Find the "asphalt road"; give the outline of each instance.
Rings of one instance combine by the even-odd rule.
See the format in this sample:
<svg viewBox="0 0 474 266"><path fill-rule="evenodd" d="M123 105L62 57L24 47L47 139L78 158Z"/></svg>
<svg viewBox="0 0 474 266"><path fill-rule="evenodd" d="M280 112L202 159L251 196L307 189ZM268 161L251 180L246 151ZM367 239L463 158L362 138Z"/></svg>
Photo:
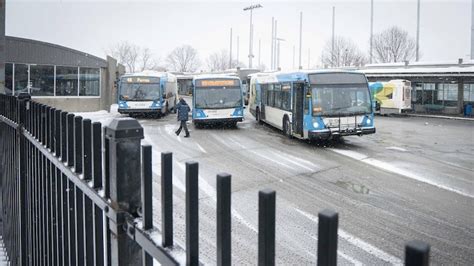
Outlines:
<svg viewBox="0 0 474 266"><path fill-rule="evenodd" d="M172 114L160 119L139 119L145 130L145 141L153 145L154 196L155 200L155 226L160 227L160 152L172 150L174 158L174 213L176 241L184 247L185 235L184 204L185 178L184 165L186 161L199 161L199 196L200 258L206 264L215 264L216 257L215 214L215 175L223 171L232 174L232 263L249 265L257 263L258 191L267 188L277 190L276 261L277 265L307 265L316 263L318 212L327 208L339 212L339 238L338 265L365 265L403 264L405 243L415 238L431 244L431 264L472 265L474 261L474 122L412 117L376 117L377 134L361 137L347 137L338 143L312 143L286 138L276 129L256 123L248 112L245 120L235 128L214 128L196 129L191 125L191 138L177 137L174 133L178 126L176 115Z"/></svg>

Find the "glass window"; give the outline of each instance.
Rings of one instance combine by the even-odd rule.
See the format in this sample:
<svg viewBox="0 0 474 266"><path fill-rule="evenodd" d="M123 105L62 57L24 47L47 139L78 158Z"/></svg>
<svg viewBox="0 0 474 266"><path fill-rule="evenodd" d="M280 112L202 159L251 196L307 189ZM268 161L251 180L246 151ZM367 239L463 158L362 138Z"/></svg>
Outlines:
<svg viewBox="0 0 474 266"><path fill-rule="evenodd" d="M28 65L24 64L15 64L15 68L14 70L15 74L14 83L15 84L14 89L15 89L14 93L17 95L22 92L28 92Z"/></svg>
<svg viewBox="0 0 474 266"><path fill-rule="evenodd" d="M464 84L464 93L463 95L464 101L469 102L474 102L474 84Z"/></svg>
<svg viewBox="0 0 474 266"><path fill-rule="evenodd" d="M282 100L281 104L281 108L284 110L291 111L291 98L290 93L291 85L288 83L283 83L281 89L282 89L281 96Z"/></svg>
<svg viewBox="0 0 474 266"><path fill-rule="evenodd" d="M454 83L442 83L438 84L438 89L437 94L438 102L443 104L447 106L455 106L457 105L458 97L458 84Z"/></svg>
<svg viewBox="0 0 474 266"><path fill-rule="evenodd" d="M422 101L423 87L421 83L417 83L415 84L414 85L414 89L412 90L414 94L414 96L412 98L412 102L419 104L422 104Z"/></svg>
<svg viewBox="0 0 474 266"><path fill-rule="evenodd" d="M8 95L12 95L13 91L13 64L9 63L6 63L5 66L5 93Z"/></svg>
<svg viewBox="0 0 474 266"><path fill-rule="evenodd" d="M56 66L56 96L78 96L78 67L70 67Z"/></svg>
<svg viewBox="0 0 474 266"><path fill-rule="evenodd" d="M282 95L281 91L274 91L274 104L276 108L281 108L282 102Z"/></svg>
<svg viewBox="0 0 474 266"><path fill-rule="evenodd" d="M54 66L36 65L30 65L30 85L31 83L30 91L31 96L54 96Z"/></svg>
<svg viewBox="0 0 474 266"><path fill-rule="evenodd" d="M425 104L433 104L435 101L435 94L436 84L434 83L423 83L422 85L423 89L422 94L422 103Z"/></svg>
<svg viewBox="0 0 474 266"><path fill-rule="evenodd" d="M100 92L100 69L96 68L80 68L79 93L80 96L99 96Z"/></svg>

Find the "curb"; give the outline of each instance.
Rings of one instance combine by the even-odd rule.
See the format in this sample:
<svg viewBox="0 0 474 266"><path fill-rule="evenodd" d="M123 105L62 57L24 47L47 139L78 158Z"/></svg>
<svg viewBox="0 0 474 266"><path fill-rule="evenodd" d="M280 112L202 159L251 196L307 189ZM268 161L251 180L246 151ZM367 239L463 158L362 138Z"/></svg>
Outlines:
<svg viewBox="0 0 474 266"><path fill-rule="evenodd" d="M432 115L414 114L403 114L406 116L420 117L429 118L439 118L444 119L459 120L470 121L474 121L474 118L462 117L443 116L441 115Z"/></svg>

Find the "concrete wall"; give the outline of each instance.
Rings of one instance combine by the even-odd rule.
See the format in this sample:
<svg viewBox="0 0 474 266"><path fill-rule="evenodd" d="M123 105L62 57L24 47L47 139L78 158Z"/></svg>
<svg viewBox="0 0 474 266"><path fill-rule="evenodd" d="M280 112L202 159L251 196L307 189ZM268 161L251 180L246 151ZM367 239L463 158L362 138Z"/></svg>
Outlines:
<svg viewBox="0 0 474 266"><path fill-rule="evenodd" d="M88 112L101 110L101 98L68 98L53 97L49 98L32 98L33 101L48 105L64 111L75 112Z"/></svg>

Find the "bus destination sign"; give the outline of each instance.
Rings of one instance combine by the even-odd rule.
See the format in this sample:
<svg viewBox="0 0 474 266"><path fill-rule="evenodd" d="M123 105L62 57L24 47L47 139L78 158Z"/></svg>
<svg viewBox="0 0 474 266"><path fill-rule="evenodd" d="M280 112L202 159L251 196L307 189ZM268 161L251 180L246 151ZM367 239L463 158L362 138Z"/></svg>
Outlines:
<svg viewBox="0 0 474 266"><path fill-rule="evenodd" d="M198 80L196 86L201 87L214 87L233 86L239 86L239 81L236 79L216 79L214 80Z"/></svg>
<svg viewBox="0 0 474 266"><path fill-rule="evenodd" d="M126 83L159 83L159 78L149 77L126 77L125 80Z"/></svg>

